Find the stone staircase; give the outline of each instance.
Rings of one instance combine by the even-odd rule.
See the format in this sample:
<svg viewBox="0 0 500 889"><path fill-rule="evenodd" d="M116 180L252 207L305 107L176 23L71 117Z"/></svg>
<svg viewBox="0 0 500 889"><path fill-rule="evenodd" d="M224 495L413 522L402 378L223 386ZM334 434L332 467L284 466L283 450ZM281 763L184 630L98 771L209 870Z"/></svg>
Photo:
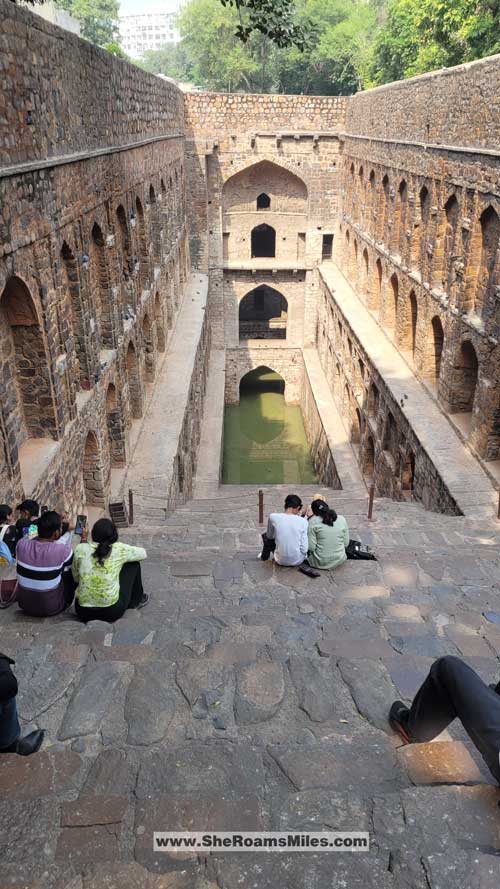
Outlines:
<svg viewBox="0 0 500 889"><path fill-rule="evenodd" d="M33 889L300 889L416 889L497 888L500 881L500 793L460 727L454 725L433 744L401 748L385 722L393 698L411 698L436 656L460 654L489 682L500 675L500 534L490 522L426 513L418 504L376 500L374 522L366 520L367 497L315 487L297 489L305 501L319 490L347 518L352 534L374 545L378 562L351 562L316 579L256 559L259 543L256 488L225 486L211 499L191 500L157 525L145 522L121 532L122 539L147 546L143 574L151 604L112 626L95 622L83 627L70 614L49 620L29 620L15 608L0 613L1 649L15 656L23 728L44 727L48 738L41 753L28 759L7 754L0 758L0 888ZM152 831L178 829L369 830L372 850L361 854L251 853L177 859L153 852ZM282 508L285 487L265 489L266 512Z"/></svg>

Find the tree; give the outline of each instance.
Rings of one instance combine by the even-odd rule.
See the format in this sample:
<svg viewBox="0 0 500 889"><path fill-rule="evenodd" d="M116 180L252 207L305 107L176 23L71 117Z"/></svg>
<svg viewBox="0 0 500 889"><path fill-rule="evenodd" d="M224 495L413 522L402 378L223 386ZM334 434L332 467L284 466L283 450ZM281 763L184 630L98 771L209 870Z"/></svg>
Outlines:
<svg viewBox="0 0 500 889"><path fill-rule="evenodd" d="M116 56L125 60L129 61L129 57L122 48L121 45L116 42L112 42L104 44L103 48L112 54Z"/></svg>
<svg viewBox="0 0 500 889"><path fill-rule="evenodd" d="M208 89L234 91L242 90L251 92L261 88L262 78L262 69L266 67L271 52L269 48L260 48L260 59L254 48L259 39L268 40L259 34L257 40L252 35L245 45L236 36L236 29L238 22L238 12L233 8L224 8L218 0L191 0L180 12L178 20L179 28L182 38L182 48L189 63L190 79L196 84ZM266 74L266 86L269 75Z"/></svg>
<svg viewBox="0 0 500 889"><path fill-rule="evenodd" d="M295 18L294 0L220 0L223 6L235 9L239 15L235 31L236 35L243 43L247 43L251 36L256 32L271 40L280 48L295 46L300 50L304 50L309 40L310 36L305 23L298 24Z"/></svg>
<svg viewBox="0 0 500 889"><path fill-rule="evenodd" d="M182 44L167 43L157 50L150 50L146 51L141 59L135 63L144 70L154 74L162 74L180 80L191 80L190 66L184 48Z"/></svg>
<svg viewBox="0 0 500 889"><path fill-rule="evenodd" d="M376 84L411 76L431 70L455 65L500 51L500 0L418 0L395 0L389 8L387 20L375 40L373 56L372 75Z"/></svg>
<svg viewBox="0 0 500 889"><path fill-rule="evenodd" d="M114 42L116 36L119 11L119 0L55 0L56 4L65 9L80 22L82 36L91 42L101 46Z"/></svg>
<svg viewBox="0 0 500 889"><path fill-rule="evenodd" d="M371 43L377 27L378 12L377 3L372 0L298 0L297 11L299 21L306 21L309 33L314 35L311 44L302 52L294 47L283 52L279 60L279 72L281 85L285 92L332 94L351 94L367 85L369 81Z"/></svg>

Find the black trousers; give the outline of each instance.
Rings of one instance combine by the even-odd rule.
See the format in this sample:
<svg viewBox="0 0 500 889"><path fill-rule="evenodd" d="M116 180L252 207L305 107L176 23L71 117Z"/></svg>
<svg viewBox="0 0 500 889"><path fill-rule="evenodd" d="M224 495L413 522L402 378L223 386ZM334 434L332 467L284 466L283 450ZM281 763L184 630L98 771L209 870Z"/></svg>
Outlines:
<svg viewBox="0 0 500 889"><path fill-rule="evenodd" d="M143 589L140 562L129 562L122 567L119 578L120 589L119 598L113 605L105 607L85 607L76 602L75 609L77 616L84 622L99 620L112 623L121 618L128 608L135 608L141 600L143 595Z"/></svg>
<svg viewBox="0 0 500 889"><path fill-rule="evenodd" d="M439 659L433 664L427 677L418 692L411 707L408 725L410 740L423 742L430 741L446 728L455 718L459 718L472 741L483 757L493 776L500 784L500 696L479 678L473 670L457 657L446 656Z"/></svg>

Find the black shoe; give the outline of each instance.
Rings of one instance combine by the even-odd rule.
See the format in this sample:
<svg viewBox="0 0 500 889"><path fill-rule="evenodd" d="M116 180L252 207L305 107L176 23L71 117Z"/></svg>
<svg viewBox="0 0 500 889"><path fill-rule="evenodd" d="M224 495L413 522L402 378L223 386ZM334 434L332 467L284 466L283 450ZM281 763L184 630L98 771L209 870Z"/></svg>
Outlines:
<svg viewBox="0 0 500 889"><path fill-rule="evenodd" d="M320 576L320 572L315 570L308 564L303 563L299 566L298 570L307 576L312 578L316 578Z"/></svg>
<svg viewBox="0 0 500 889"><path fill-rule="evenodd" d="M410 711L401 701L395 701L390 708L389 719L389 723L391 727L403 740L405 744L410 744L411 742L408 731L408 722Z"/></svg>
<svg viewBox="0 0 500 889"><path fill-rule="evenodd" d="M16 753L20 755L27 756L37 752L41 747L44 737L44 730L35 730L24 737L19 739L7 748L2 749L0 753Z"/></svg>
<svg viewBox="0 0 500 889"><path fill-rule="evenodd" d="M499 695L500 695L500 681L497 683L490 683L489 686L490 689Z"/></svg>
<svg viewBox="0 0 500 889"><path fill-rule="evenodd" d="M143 593L142 597L138 604L135 607L136 610L143 608L149 601L149 597L147 594Z"/></svg>

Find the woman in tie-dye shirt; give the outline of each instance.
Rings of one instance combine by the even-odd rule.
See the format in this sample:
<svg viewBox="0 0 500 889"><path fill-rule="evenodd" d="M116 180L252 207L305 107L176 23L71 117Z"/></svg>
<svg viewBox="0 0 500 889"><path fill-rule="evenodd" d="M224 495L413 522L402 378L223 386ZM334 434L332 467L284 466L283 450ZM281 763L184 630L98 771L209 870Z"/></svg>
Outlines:
<svg viewBox="0 0 500 889"><path fill-rule="evenodd" d="M148 597L143 591L140 562L148 556L144 548L129 545L119 542L117 528L110 519L102 518L95 523L92 529L92 543L83 542L75 549L72 569L74 578L77 583L75 610L79 618L85 622L96 620L113 622L122 617L127 608L141 608L147 603Z"/></svg>

